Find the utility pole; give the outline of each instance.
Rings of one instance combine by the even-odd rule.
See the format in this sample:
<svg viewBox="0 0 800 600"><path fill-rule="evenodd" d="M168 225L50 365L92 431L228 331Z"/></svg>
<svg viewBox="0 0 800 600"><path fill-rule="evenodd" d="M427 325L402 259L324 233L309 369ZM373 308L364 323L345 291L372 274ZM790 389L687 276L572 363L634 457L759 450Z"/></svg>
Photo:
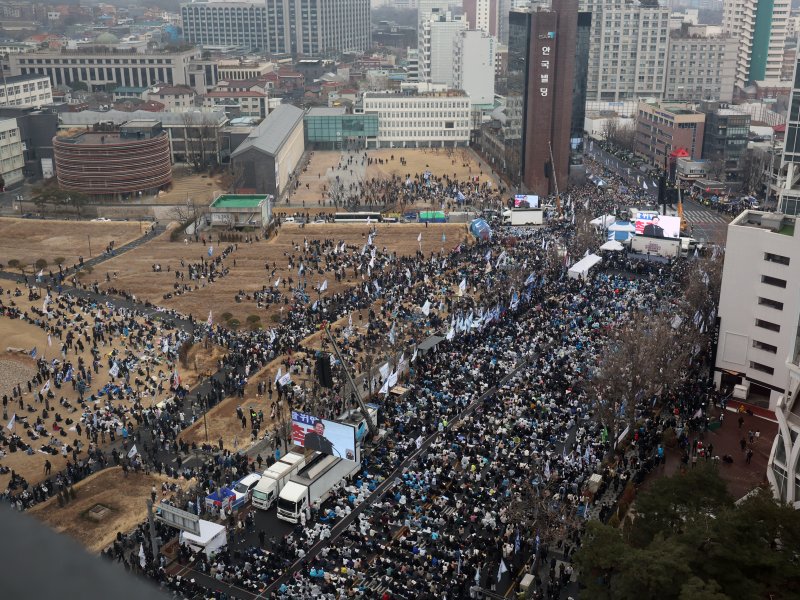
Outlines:
<svg viewBox="0 0 800 600"><path fill-rule="evenodd" d="M370 436L374 436L376 432L376 428L369 413L347 365L340 352L328 325L325 325L325 332L332 346L334 352L337 358L342 364L344 371L353 390L360 409L366 421L369 430Z"/></svg>
<svg viewBox="0 0 800 600"><path fill-rule="evenodd" d="M149 498L146 502L147 506L148 517L150 536L154 562L157 560L159 550L156 533L155 526L155 521L153 513L153 502Z"/></svg>

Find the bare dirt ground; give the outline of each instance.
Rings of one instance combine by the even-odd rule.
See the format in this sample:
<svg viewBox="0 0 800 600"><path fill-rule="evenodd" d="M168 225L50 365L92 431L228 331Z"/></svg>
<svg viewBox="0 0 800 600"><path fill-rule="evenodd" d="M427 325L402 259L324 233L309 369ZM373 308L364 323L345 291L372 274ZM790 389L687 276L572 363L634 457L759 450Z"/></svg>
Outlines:
<svg viewBox="0 0 800 600"><path fill-rule="evenodd" d="M172 188L154 197L141 198L145 201L161 204L174 204L185 205L189 199L199 206L208 206L213 199L214 193L224 193L224 187L222 181L222 175L210 176L206 174L196 174L188 172L182 168L174 170Z"/></svg>
<svg viewBox="0 0 800 600"><path fill-rule="evenodd" d="M44 479L44 460L50 460L54 473L64 468L67 462L60 454L54 455L38 452L39 448L48 442L48 435L42 435L35 441L26 436L23 419L32 424L43 414L44 404L39 404L33 397L39 391L37 385L29 394L26 383L36 371L36 361L27 354L35 347L39 358L62 360L60 341L53 336L52 347L48 345L47 335L42 328L17 319L0 317L0 397L7 393L11 397L13 386L19 384L23 392L23 409L16 403L10 402L7 408L7 418L16 413L17 421L14 432L37 451L31 455L21 452L8 453L0 459L0 464L16 471L30 482L35 483ZM187 367L178 366L183 385L193 386L203 372L216 372L217 361L223 354L221 349L213 346L208 351L197 345L190 350L187 360ZM47 430L51 433L56 412L76 422L80 420L81 408L77 391L73 390L71 384L64 383L60 389L52 388L56 398L50 402L52 410L44 421ZM101 349L104 355L114 350L124 351L128 347L123 339L117 338ZM89 393L95 392L109 380L104 369L93 381ZM60 441L72 444L78 438L77 431L71 430L62 420L61 425L68 427L67 436L56 436ZM13 298L17 306L24 309L40 305L41 301L30 302L25 298ZM146 398L143 405L150 406L172 394L166 388L163 396ZM172 371L164 364L156 367L152 373L157 374L160 369L164 378L168 379ZM0 489L6 489L11 474L0 475ZM80 356L90 365L92 360L88 343L86 349ZM59 400L63 397L75 408L74 412L59 405ZM115 405L127 408L132 405L132 401L115 400ZM70 351L67 359L76 365L78 355ZM7 352L8 347L22 349L24 354ZM11 299L5 295L2 302L10 304ZM83 444L88 444L86 437L82 436ZM6 426L8 420L2 420L2 427ZM79 455L86 458L85 451Z"/></svg>
<svg viewBox="0 0 800 600"><path fill-rule="evenodd" d="M384 179L394 176L404 177L409 174L412 178L417 174L421 174L428 170L435 176L442 176L446 175L461 181L477 177L480 182L491 181L494 187L498 183L498 179L490 173L482 170L479 160L472 150L468 148L458 148L456 149L390 149L370 150L368 156L374 160L372 165L367 166L366 175L367 179L377 178ZM401 158L405 159L406 165L400 163ZM378 163L380 159L384 161L383 165Z"/></svg>
<svg viewBox="0 0 800 600"><path fill-rule="evenodd" d="M305 202L307 207L318 206L318 201L324 197L323 187L329 184L328 178L339 161L342 153L338 151L312 151L310 155L309 163L299 176L300 187L294 190L290 195L290 204L295 205Z"/></svg>
<svg viewBox="0 0 800 600"><path fill-rule="evenodd" d="M133 472L125 477L120 467L113 467L95 474L78 483L74 487L76 498L61 509L55 496L31 509L29 513L59 533L64 533L78 541L91 552L98 553L113 543L118 531L125 533L133 529L146 519L146 501L150 496L153 485L161 498L161 483L169 479L158 475ZM97 522L88 515L89 510L99 504L110 509L105 517ZM187 482L180 480L179 484L187 487Z"/></svg>
<svg viewBox="0 0 800 600"><path fill-rule="evenodd" d="M238 249L227 256L224 262L230 273L212 283L183 281L198 288L165 300L164 295L173 292L176 270L184 270L179 261L198 262L207 257L208 243L170 242L167 233L138 248L107 262L83 281L98 281L101 287L129 291L141 300L147 300L205 320L210 310L217 318L226 312L243 324L249 315L259 315L262 325L268 326L280 317L280 309L275 304L259 309L252 298L236 302L237 293L251 294L265 286L272 286L280 277L280 290L290 295L288 280L298 281L298 270L288 268L288 254L298 256L305 239L329 239L346 243L360 248L365 243L369 227L365 224L311 224L305 227L290 223L283 225L277 237L250 243L238 243ZM413 255L419 247L417 236L422 233L422 251L427 254L454 247L465 240L468 235L465 224L431 224L426 228L424 224L377 224L376 246L403 256ZM333 273L305 273L307 291L312 298L316 297L314 290L327 278L329 293L334 293L357 284L351 270L346 281L336 282ZM215 255L229 244L213 242ZM161 264L162 272L153 272L152 264ZM104 280L106 272L112 277L110 283Z"/></svg>
<svg viewBox="0 0 800 600"><path fill-rule="evenodd" d="M50 269L58 270L54 260L59 257L64 258L64 267L76 264L80 255L87 259L92 255L96 256L103 252L108 244L113 241L119 247L139 237L142 233L144 225L137 222L99 222L4 218L0 218L0 261L6 269L9 261L15 259L26 265L29 272L33 270L33 264L39 259L46 260ZM90 242L92 253L88 252Z"/></svg>

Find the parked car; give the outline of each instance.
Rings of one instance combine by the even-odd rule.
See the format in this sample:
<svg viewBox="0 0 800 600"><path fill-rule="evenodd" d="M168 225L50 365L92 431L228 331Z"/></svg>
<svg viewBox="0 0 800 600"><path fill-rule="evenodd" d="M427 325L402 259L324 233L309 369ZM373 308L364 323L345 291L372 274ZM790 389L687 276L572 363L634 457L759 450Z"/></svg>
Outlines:
<svg viewBox="0 0 800 600"><path fill-rule="evenodd" d="M236 502L237 502L243 499L249 499L252 493L252 491L256 486L261 478L261 474L257 473L252 473L242 478L242 479L235 483L232 489L236 497Z"/></svg>

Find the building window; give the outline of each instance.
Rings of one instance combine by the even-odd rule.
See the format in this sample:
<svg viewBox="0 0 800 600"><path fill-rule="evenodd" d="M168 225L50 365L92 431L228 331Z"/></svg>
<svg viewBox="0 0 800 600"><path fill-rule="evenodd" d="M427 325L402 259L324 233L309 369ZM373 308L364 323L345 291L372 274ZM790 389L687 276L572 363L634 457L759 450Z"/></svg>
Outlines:
<svg viewBox="0 0 800 600"><path fill-rule="evenodd" d="M774 374L774 368L754 361L750 361L750 368L759 371L772 375Z"/></svg>
<svg viewBox="0 0 800 600"><path fill-rule="evenodd" d="M787 285L786 280L769 276L767 275L762 275L761 280L762 283L786 289Z"/></svg>
<svg viewBox="0 0 800 600"><path fill-rule="evenodd" d="M783 256L770 253L764 253L764 260L767 261L789 266L790 262L790 258Z"/></svg>
<svg viewBox="0 0 800 600"><path fill-rule="evenodd" d="M752 340L752 346L757 349L773 354L777 354L777 346L765 343L757 340Z"/></svg>
<svg viewBox="0 0 800 600"><path fill-rule="evenodd" d="M769 307L778 310L783 310L784 303L767 298L759 297L758 304L760 305Z"/></svg>
<svg viewBox="0 0 800 600"><path fill-rule="evenodd" d="M755 322L756 326L762 328L775 332L780 332L780 325L767 321L760 319L756 319Z"/></svg>

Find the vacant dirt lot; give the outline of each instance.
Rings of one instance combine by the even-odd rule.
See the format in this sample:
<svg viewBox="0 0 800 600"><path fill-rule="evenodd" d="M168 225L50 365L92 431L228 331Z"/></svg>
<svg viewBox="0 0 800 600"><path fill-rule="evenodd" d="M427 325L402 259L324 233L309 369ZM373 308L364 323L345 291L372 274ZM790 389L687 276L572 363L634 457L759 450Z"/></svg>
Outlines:
<svg viewBox="0 0 800 600"><path fill-rule="evenodd" d="M238 244L238 248L223 260L229 274L211 283L204 280L190 282L187 276L182 283L197 288L166 300L163 295L173 293L176 281L175 271L185 271L180 262L195 263L207 258L208 243L170 242L167 234L106 263L86 280L92 281L96 278L102 287L130 291L136 296L205 320L210 309L217 318L227 311L243 324L249 315L259 315L262 324L269 324L273 314L280 316L280 309L274 305L259 309L252 298L236 302L237 293L252 294L265 286L272 287L280 277L280 290L289 296L289 278L296 282L298 278L297 268L289 270L287 257L292 254L298 257L305 239L344 241L349 245L360 247L365 243L369 227L365 224L312 224L303 228L295 224L285 224L277 236L267 241ZM463 242L468 234L464 224L432 224L428 226L416 224L381 224L377 226L376 246L401 255L412 255L418 250L417 236L422 233L422 251L427 254L444 249L450 249ZM306 284L309 295L315 297L314 289L327 279L329 294L356 285L350 270L345 281L337 283L333 273L312 273L306 272ZM215 256L229 244L214 241ZM161 264L161 272L153 272L153 264ZM110 282L105 281L106 272L112 277ZM447 240L442 241L443 232Z"/></svg>
<svg viewBox="0 0 800 600"><path fill-rule="evenodd" d="M65 533L79 542L91 552L98 553L114 542L117 531L127 533L146 519L146 501L149 497L152 487L156 486L160 499L162 482L169 479L156 475L146 475L142 473L130 473L126 478L119 467L104 470L87 478L73 487L77 497L61 509L58 504L56 496L34 507L28 512L59 533ZM105 517L100 520L94 520L87 513L98 504L109 509Z"/></svg>
<svg viewBox="0 0 800 600"><path fill-rule="evenodd" d="M0 261L6 269L10 260L19 260L30 272L38 259L44 259L52 269L58 269L54 259L63 257L65 266L72 266L82 256L87 259L103 252L108 244L113 241L119 247L139 237L144 227L137 222L97 222L4 218L0 218ZM90 242L92 253L88 252Z"/></svg>

